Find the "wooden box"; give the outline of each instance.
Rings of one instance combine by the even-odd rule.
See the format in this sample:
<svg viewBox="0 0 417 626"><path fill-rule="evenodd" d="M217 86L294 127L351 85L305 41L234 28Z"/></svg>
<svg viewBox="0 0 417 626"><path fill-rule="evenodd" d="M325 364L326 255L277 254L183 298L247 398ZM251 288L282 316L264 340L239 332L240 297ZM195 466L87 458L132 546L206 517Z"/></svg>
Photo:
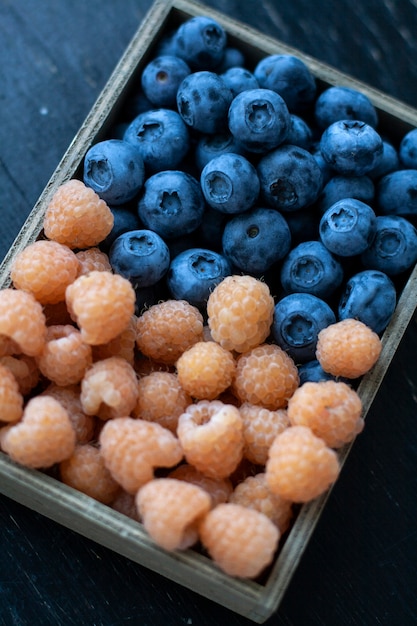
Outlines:
<svg viewBox="0 0 417 626"><path fill-rule="evenodd" d="M137 562L258 623L262 623L277 609L324 507L328 494L300 508L292 528L281 545L276 560L261 582L234 579L221 572L209 559L193 550L175 553L168 553L154 545L140 524L64 485L50 476L18 466L0 452L0 492L136 562ZM186 0L156 0L131 42L85 121L66 152L19 234L3 263L0 272L0 285L3 289L10 284L9 272L11 263L16 253L39 236L45 209L53 193L62 182L79 174L83 157L90 146L104 137L138 80L141 71L163 35L189 17L206 14L213 17L226 27L230 44L240 47L252 65L268 54L289 53L298 56L310 67L317 79L319 88L339 84L358 89L368 95L377 108L380 119L380 126L395 143L417 123L417 111L350 77L272 38L266 36L203 5ZM402 290L395 314L384 334L382 354L372 372L363 378L358 389L366 415L414 311L417 293L417 271L415 267ZM341 463L347 458L352 444L339 451Z"/></svg>

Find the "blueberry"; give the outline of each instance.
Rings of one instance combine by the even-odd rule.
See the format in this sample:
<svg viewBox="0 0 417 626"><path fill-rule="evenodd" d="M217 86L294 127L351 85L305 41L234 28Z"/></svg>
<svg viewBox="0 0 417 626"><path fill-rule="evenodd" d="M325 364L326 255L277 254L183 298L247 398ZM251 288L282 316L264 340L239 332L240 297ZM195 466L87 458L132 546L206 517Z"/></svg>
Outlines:
<svg viewBox="0 0 417 626"><path fill-rule="evenodd" d="M381 137L373 127L359 120L342 120L332 123L323 133L320 143L320 148L324 158L336 172L343 175L360 176L366 174L377 166L382 157L383 149L383 143Z"/></svg>
<svg viewBox="0 0 417 626"><path fill-rule="evenodd" d="M200 132L210 134L221 133L227 131L227 114L233 98L233 94L222 78L214 72L201 70L188 75L181 83L177 92L177 105L180 116L188 127Z"/></svg>
<svg viewBox="0 0 417 626"><path fill-rule="evenodd" d="M186 76L191 73L191 70L184 60L176 56L168 55L164 55L152 59L145 67L141 76L141 85L144 93L154 107L171 108L176 107L176 96L179 85Z"/></svg>
<svg viewBox="0 0 417 626"><path fill-rule="evenodd" d="M225 225L222 241L223 253L235 267L246 273L257 275L261 275L275 263L282 259L289 252L291 244L291 234L287 222L281 214L273 209L258 207L234 217Z"/></svg>
<svg viewBox="0 0 417 626"><path fill-rule="evenodd" d="M368 248L361 256L363 266L367 269L376 269L385 273L390 276L395 276L412 267L417 262L417 229L407 219L397 215L388 215L386 216L377 216L376 221L376 231L375 236L371 244Z"/></svg>
<svg viewBox="0 0 417 626"><path fill-rule="evenodd" d="M317 199L322 187L322 172L314 156L304 149L297 146L284 145L277 148L261 158L258 164L258 172L263 196L268 205L280 211L294 211L312 205Z"/></svg>
<svg viewBox="0 0 417 626"><path fill-rule="evenodd" d="M245 68L240 66L229 67L225 72L220 74L227 85L231 90L234 97L243 91L250 89L256 89L260 87L257 80L252 72Z"/></svg>
<svg viewBox="0 0 417 626"><path fill-rule="evenodd" d="M175 169L182 161L188 152L190 144L189 132L187 127L178 113L170 109L159 108L147 111L139 115L129 124L124 136L124 140L138 147L141 154L147 170L151 173L167 169Z"/></svg>
<svg viewBox="0 0 417 626"><path fill-rule="evenodd" d="M281 271L281 283L286 293L304 292L326 299L341 285L343 278L343 269L341 264L327 249L320 241L303 242L294 247L285 258L282 264Z"/></svg>
<svg viewBox="0 0 417 626"><path fill-rule="evenodd" d="M196 230L201 223L205 205L199 182L192 176L180 170L165 170L152 175L146 180L143 193L138 205L138 214L146 228L153 230L165 239L171 239L186 235Z"/></svg>
<svg viewBox="0 0 417 626"><path fill-rule="evenodd" d="M316 99L314 114L317 125L323 130L335 122L342 120L361 120L376 129L378 122L378 115L375 107L367 96L361 92L355 89L343 86L333 86L324 90Z"/></svg>
<svg viewBox="0 0 417 626"><path fill-rule="evenodd" d="M374 183L370 177L366 175L362 176L352 176L334 175L324 186L318 198L318 205L322 214L336 202L345 198L354 198L369 204L374 200L375 194L375 187Z"/></svg>
<svg viewBox="0 0 417 626"><path fill-rule="evenodd" d="M336 202L323 214L319 226L320 237L322 242L330 252L343 257L347 257L360 254L366 250L372 241L376 230L376 216L372 208L367 204L353 198L346 198Z"/></svg>
<svg viewBox="0 0 417 626"><path fill-rule="evenodd" d="M300 381L300 386L306 382L318 382L330 380L334 380L336 378L334 376L324 371L320 364L318 360L314 359L303 364L299 365L298 370Z"/></svg>
<svg viewBox="0 0 417 626"><path fill-rule="evenodd" d="M376 188L376 204L378 209L382 214L399 215L405 217L412 217L417 215L417 169L402 169L390 173L379 179Z"/></svg>
<svg viewBox="0 0 417 626"><path fill-rule="evenodd" d="M231 103L228 114L228 125L231 133L247 151L257 153L264 153L280 145L286 137L290 126L290 116L287 106L281 96L269 89L248 89L236 95Z"/></svg>
<svg viewBox="0 0 417 626"><path fill-rule="evenodd" d="M188 19L180 25L176 32L174 37L175 47L175 53L186 61L193 70L206 69L213 69L220 64L223 59L227 43L227 36L224 28L215 20L206 16L197 16Z"/></svg>
<svg viewBox="0 0 417 626"><path fill-rule="evenodd" d="M259 195L260 185L256 169L244 156L234 153L226 153L210 160L201 172L201 188L207 204L222 213L233 214L244 212L254 205Z"/></svg>
<svg viewBox="0 0 417 626"><path fill-rule="evenodd" d="M290 123L288 132L286 137L284 143L301 147L307 150L311 148L313 140L313 134L311 128L304 119L294 114L290 114Z"/></svg>
<svg viewBox="0 0 417 626"><path fill-rule="evenodd" d="M177 255L171 262L167 277L167 285L172 297L179 300L186 300L191 304L200 308L204 307L211 292L217 284L221 282L223 278L231 274L231 267L228 261L224 256L209 249L197 248L190 248Z"/></svg>
<svg viewBox="0 0 417 626"><path fill-rule="evenodd" d="M113 214L114 220L112 229L108 236L100 243L100 248L107 253L116 238L124 232L141 229L143 225L138 216L136 211L136 207L132 207L129 205L124 206L110 207Z"/></svg>
<svg viewBox="0 0 417 626"><path fill-rule="evenodd" d="M109 252L109 259L115 273L117 273L130 280L134 287L149 287L158 283L168 270L170 262L169 250L166 244L158 234L150 230L143 229L122 233L113 243Z"/></svg>
<svg viewBox="0 0 417 626"><path fill-rule="evenodd" d="M321 330L336 321L336 316L328 304L323 300L311 294L305 293L295 293L282 297L274 307L273 323L271 329L272 334L277 344L287 351L297 364L314 360L318 335Z"/></svg>
<svg viewBox="0 0 417 626"><path fill-rule="evenodd" d="M408 168L417 169L417 128L415 128L410 131L404 135L400 143L399 150L399 157L402 167Z"/></svg>
<svg viewBox="0 0 417 626"><path fill-rule="evenodd" d="M222 61L216 68L216 71L221 74L225 72L229 69L233 67L243 67L246 65L245 56L241 49L237 48L233 46L226 45Z"/></svg>
<svg viewBox="0 0 417 626"><path fill-rule="evenodd" d="M222 134L208 135L204 135L199 139L195 148L195 159L197 168L201 171L210 160L224 153L236 153L244 155L245 152L239 142L228 132Z"/></svg>
<svg viewBox="0 0 417 626"><path fill-rule="evenodd" d="M400 169L400 160L398 152L394 146L388 141L383 139L383 151L381 159L377 165L373 169L368 172L368 176L375 180L380 178L396 170Z"/></svg>
<svg viewBox="0 0 417 626"><path fill-rule="evenodd" d="M108 139L93 145L87 152L84 159L83 176L84 183L91 188L107 203L111 205L118 205L126 203L135 197L143 186L145 171L143 159L138 149L125 141L118 139Z"/></svg>
<svg viewBox="0 0 417 626"><path fill-rule="evenodd" d="M378 334L383 332L388 324L394 312L396 305L396 290L393 282L385 273L377 270L365 270L353 275L347 282L339 302L338 309L338 315L339 319L354 318L361 321L374 330Z"/></svg>
<svg viewBox="0 0 417 626"><path fill-rule="evenodd" d="M282 96L286 103L291 113L299 113L305 111L313 102L316 96L316 82L314 76L306 64L299 58L289 54L274 54L266 57L257 64L254 70L254 74L258 82L261 87L274 90Z"/></svg>

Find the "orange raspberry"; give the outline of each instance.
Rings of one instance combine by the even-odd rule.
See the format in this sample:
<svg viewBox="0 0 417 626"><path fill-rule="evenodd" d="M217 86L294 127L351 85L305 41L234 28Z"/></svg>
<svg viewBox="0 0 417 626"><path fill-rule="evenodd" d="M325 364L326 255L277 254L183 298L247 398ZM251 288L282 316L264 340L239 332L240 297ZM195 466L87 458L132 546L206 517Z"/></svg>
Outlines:
<svg viewBox="0 0 417 626"><path fill-rule="evenodd" d="M108 358L113 356L117 356L123 358L133 366L135 358L136 338L136 329L137 319L136 315L133 315L130 320L126 328L118 335L113 339L106 343L93 346L93 360L96 361Z"/></svg>
<svg viewBox="0 0 417 626"><path fill-rule="evenodd" d="M208 323L213 339L226 349L231 351L244 352L264 342L269 335L273 318L274 302L266 283L250 276L240 276L236 275L227 277L217 285L209 296L207 305Z"/></svg>
<svg viewBox="0 0 417 626"><path fill-rule="evenodd" d="M118 484L113 478L105 465L99 449L95 446L88 444L78 444L75 448L73 454L67 459L61 462L59 466L60 477L63 483L72 487L82 492L100 502L108 505L112 502L120 488Z"/></svg>
<svg viewBox="0 0 417 626"><path fill-rule="evenodd" d="M108 205L94 191L79 180L74 179L66 182L59 186L55 192L46 210L44 218L44 231L47 238L66 245L72 249L92 247L103 241L110 232L114 223L114 217Z"/></svg>
<svg viewBox="0 0 417 626"><path fill-rule="evenodd" d="M351 441L363 430L364 422L362 415L362 402L357 392L345 383L330 380L319 382L307 382L297 389L288 404L288 416L292 425L308 426L315 435L323 439L330 448L338 448Z"/></svg>
<svg viewBox="0 0 417 626"><path fill-rule="evenodd" d="M269 457L266 467L266 479L271 491L285 499L300 503L312 500L324 493L337 478L340 471L340 467L337 455L334 450L328 447L324 441L313 433L310 428L303 426L291 426L276 437L270 448Z"/></svg>
<svg viewBox="0 0 417 626"><path fill-rule="evenodd" d="M246 578L256 578L271 563L277 549L280 536L277 526L264 514L238 504L224 503L217 506L207 513L199 527L200 539L215 563L225 572L231 576Z"/></svg>
<svg viewBox="0 0 417 626"><path fill-rule="evenodd" d="M79 268L78 275L83 275L87 274L91 271L107 271L112 272L112 267L110 263L108 255L97 247L92 247L85 250L80 250L75 255L79 262Z"/></svg>
<svg viewBox="0 0 417 626"><path fill-rule="evenodd" d="M80 395L81 391L80 385L61 386L51 383L42 394L50 396L56 399L66 409L76 435L76 442L81 444L90 442L94 437L96 425L96 418L83 412Z"/></svg>
<svg viewBox="0 0 417 626"><path fill-rule="evenodd" d="M35 357L31 357L23 354L18 355L0 357L0 363L11 371L18 383L20 393L25 396L36 387L39 381L40 375L39 369L37 365Z"/></svg>
<svg viewBox="0 0 417 626"><path fill-rule="evenodd" d="M86 275L78 277L66 290L66 302L71 315L80 328L84 341L92 345L97 345L109 342L125 330L129 324L134 313L136 299L134 290L130 282L122 276L103 271L93 271Z"/></svg>
<svg viewBox="0 0 417 626"><path fill-rule="evenodd" d="M375 364L379 357L382 347L381 339L372 329L359 320L351 319L346 319L330 325L319 332L316 350L316 357L324 370L334 376L355 379L368 372Z"/></svg>
<svg viewBox="0 0 417 626"><path fill-rule="evenodd" d="M170 372L156 371L140 378L138 384L138 397L137 402L132 414L134 417L157 423L175 433L179 417L191 403L191 399L181 386L176 375Z"/></svg>
<svg viewBox="0 0 417 626"><path fill-rule="evenodd" d="M15 422L19 421L23 414L23 397L19 389L19 385L14 375L8 368L1 364L0 365L0 422Z"/></svg>
<svg viewBox="0 0 417 626"><path fill-rule="evenodd" d="M38 240L34 242L18 253L12 264L11 271L11 278L15 287L31 293L42 304L54 304L64 300L66 287L74 281L77 276L80 264L75 254L69 247L53 241Z"/></svg>
<svg viewBox="0 0 417 626"><path fill-rule="evenodd" d="M72 455L75 445L75 433L66 410L58 401L45 395L31 398L25 407L21 421L11 427L2 438L2 448L14 461L28 467L37 468L48 468Z"/></svg>
<svg viewBox="0 0 417 626"><path fill-rule="evenodd" d="M154 478L154 469L160 467L172 467L178 464L183 458L183 452L179 441L172 433L158 424L128 417L121 417L106 421L100 433L99 440L102 454L106 465L113 477L127 492L134 494L146 483Z"/></svg>
<svg viewBox="0 0 417 626"><path fill-rule="evenodd" d="M136 505L135 494L131 494L120 488L118 492L113 500L110 505L112 509L136 521L140 521L140 517Z"/></svg>
<svg viewBox="0 0 417 626"><path fill-rule="evenodd" d="M227 478L211 478L198 470L190 464L184 463L168 474L168 477L189 482L205 490L211 496L211 506L213 507L220 503L227 501L233 489L231 481Z"/></svg>
<svg viewBox="0 0 417 626"><path fill-rule="evenodd" d="M111 357L94 363L86 373L81 382L81 401L83 409L88 415L95 415L105 420L117 417L129 416L136 404L138 396L137 376L133 368L127 361L119 357Z"/></svg>
<svg viewBox="0 0 417 626"><path fill-rule="evenodd" d="M229 476L235 469L242 458L244 442L242 420L238 409L234 406L225 404L216 400L211 401L202 400L197 403L190 405L180 417L178 423L177 434L183 448L186 461L208 476L215 478L223 478Z"/></svg>
<svg viewBox="0 0 417 626"><path fill-rule="evenodd" d="M24 291L11 288L0 290L0 336L3 335L12 340L18 346L19 351L29 356L35 356L41 353L45 343L46 337L46 328L45 317L42 310L42 305L36 300L32 294Z"/></svg>
<svg viewBox="0 0 417 626"><path fill-rule="evenodd" d="M259 511L268 517L278 528L282 536L289 527L293 515L292 502L281 498L279 495L272 493L266 480L266 474L262 472L253 476L249 476L242 482L236 486L229 498L229 502L241 505Z"/></svg>
<svg viewBox="0 0 417 626"><path fill-rule="evenodd" d="M299 384L298 370L293 360L285 351L275 344L262 344L241 355L237 360L236 374L232 386L234 392L241 402L247 402L260 405L271 410L275 410L286 407L288 400L292 395Z"/></svg>
<svg viewBox="0 0 417 626"><path fill-rule="evenodd" d="M168 300L152 306L139 316L137 322L137 346L142 353L155 361L167 364L174 365L184 351L203 338L203 318L199 310L184 300Z"/></svg>
<svg viewBox="0 0 417 626"><path fill-rule="evenodd" d="M231 385L236 367L235 359L231 353L213 341L201 341L193 345L181 355L176 364L178 379L181 385L189 395L199 400L205 399L212 400L216 398Z"/></svg>
<svg viewBox="0 0 417 626"><path fill-rule="evenodd" d="M0 357L16 355L21 353L21 349L19 348L18 344L9 337L5 335L0 334ZM0 300L1 302L1 295Z"/></svg>
<svg viewBox="0 0 417 626"><path fill-rule="evenodd" d="M46 341L43 351L37 358L37 362L39 369L43 375L51 381L63 386L75 384L81 381L87 369L92 363L92 353L91 346L83 341L81 333L74 326L68 325L57 325L55 326L49 326L47 330Z"/></svg>
<svg viewBox="0 0 417 626"><path fill-rule="evenodd" d="M265 465L267 461L269 449L273 441L277 435L290 425L286 409L279 409L275 411L270 410L257 405L253 405L249 403L243 403L239 408L243 424L243 431L245 444L244 451L244 456L253 463L260 465Z"/></svg>
<svg viewBox="0 0 417 626"><path fill-rule="evenodd" d="M208 493L199 487L190 483L170 478L156 478L144 485L137 493L136 502L139 514L145 529L157 544L168 551L188 549L198 541L198 528L200 521L211 507L211 499Z"/></svg>

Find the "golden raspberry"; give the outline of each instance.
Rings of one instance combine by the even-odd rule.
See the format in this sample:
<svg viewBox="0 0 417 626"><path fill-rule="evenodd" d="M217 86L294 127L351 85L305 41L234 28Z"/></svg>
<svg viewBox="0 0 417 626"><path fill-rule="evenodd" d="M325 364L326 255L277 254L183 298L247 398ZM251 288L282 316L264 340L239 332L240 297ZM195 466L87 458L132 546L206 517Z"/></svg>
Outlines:
<svg viewBox="0 0 417 626"><path fill-rule="evenodd" d="M290 356L276 344L262 344L241 355L237 360L236 374L232 386L233 391L240 401L260 405L271 410L275 410L286 407L288 401L299 384L298 369Z"/></svg>
<svg viewBox="0 0 417 626"><path fill-rule="evenodd" d="M91 346L84 342L80 331L73 326L69 325L48 326L45 346L42 352L36 359L39 369L43 375L51 381L59 385L65 386L79 383L83 377L87 369L92 363L92 353Z"/></svg>
<svg viewBox="0 0 417 626"><path fill-rule="evenodd" d="M190 405L180 417L178 423L177 434L183 448L185 457L189 463L208 476L215 478L223 478L229 476L235 469L242 458L244 442L242 420L238 409L234 406L225 404L216 400L210 401L202 400L197 403Z"/></svg>
<svg viewBox="0 0 417 626"><path fill-rule="evenodd" d="M131 494L120 488L118 492L113 500L110 505L112 509L136 521L141 521L140 516L137 510L136 503L135 494Z"/></svg>
<svg viewBox="0 0 417 626"><path fill-rule="evenodd" d="M0 365L0 422L15 422L19 421L23 414L23 397L19 389L19 385L14 375L8 368L1 364Z"/></svg>
<svg viewBox="0 0 417 626"><path fill-rule="evenodd" d="M66 182L59 186L55 192L46 210L44 218L44 231L47 238L66 245L72 249L92 247L97 245L107 237L114 225L114 217L109 207L94 191L79 180L74 179Z"/></svg>
<svg viewBox="0 0 417 626"><path fill-rule="evenodd" d="M119 275L115 275L109 272L93 271L86 275L78 277L66 290L66 302L71 315L78 325L85 342L93 345L97 345L109 342L125 330L128 326L134 313L136 299L134 289L128 280Z"/></svg>
<svg viewBox="0 0 417 626"><path fill-rule="evenodd" d="M0 357L16 355L22 352L17 343L10 338L5 335L0 334ZM1 301L1 295L0 298Z"/></svg>
<svg viewBox="0 0 417 626"><path fill-rule="evenodd" d="M137 346L144 355L157 362L174 365L183 352L203 338L203 317L197 308L183 300L168 300L152 306L139 316L137 322Z"/></svg>
<svg viewBox="0 0 417 626"><path fill-rule="evenodd" d="M84 412L90 415L96 415L100 418L106 420L118 417L129 416L136 404L138 396L137 376L133 368L127 361L119 357L111 357L95 363L89 368L81 382L81 402Z"/></svg>
<svg viewBox="0 0 417 626"><path fill-rule="evenodd" d="M0 335L12 340L18 347L19 351L29 356L36 356L41 353L45 343L46 337L46 328L45 317L43 313L42 306L33 295L25 291L11 288L0 290Z"/></svg>
<svg viewBox="0 0 417 626"><path fill-rule="evenodd" d="M95 446L88 444L78 445L75 448L73 454L67 459L61 462L59 466L59 471L62 482L76 489L102 503L109 504L113 501L120 488L117 482L114 480L109 471L105 466L99 449Z"/></svg>
<svg viewBox="0 0 417 626"><path fill-rule="evenodd" d="M87 443L93 440L96 427L96 417L85 414L83 410L80 397L81 389L80 385L59 386L52 382L45 390L43 394L55 398L66 409L76 435L76 442L80 444Z"/></svg>
<svg viewBox="0 0 417 626"><path fill-rule="evenodd" d="M25 407L21 421L11 427L2 438L2 448L14 461L28 467L37 468L48 468L72 455L75 445L75 433L66 410L58 401L45 395L31 398Z"/></svg>
<svg viewBox="0 0 417 626"><path fill-rule="evenodd" d="M254 464L265 465L267 461L269 449L276 436L290 425L286 409L280 409L272 411L261 406L248 403L243 403L239 408L243 424L243 431L245 444L244 451L244 456Z"/></svg>
<svg viewBox="0 0 417 626"><path fill-rule="evenodd" d="M211 507L211 499L208 493L199 487L190 483L170 478L157 478L144 485L137 493L136 502L139 514L145 529L157 544L168 551L188 549L198 541L198 528L200 521Z"/></svg>
<svg viewBox="0 0 417 626"><path fill-rule="evenodd" d="M79 262L79 268L78 275L83 275L87 274L91 271L107 271L112 272L112 267L110 263L108 255L97 247L92 247L85 250L80 250L75 255Z"/></svg>
<svg viewBox="0 0 417 626"><path fill-rule="evenodd" d="M134 494L146 483L154 478L154 469L160 467L172 467L178 464L183 458L183 452L179 441L172 433L158 424L128 417L120 417L105 422L99 437L101 452L107 467L116 481L129 493Z"/></svg>
<svg viewBox="0 0 417 626"><path fill-rule="evenodd" d="M19 386L19 390L23 397L28 394L35 388L39 381L40 375L39 369L37 365L35 357L31 357L23 354L0 357L0 363L9 369L16 379Z"/></svg>
<svg viewBox="0 0 417 626"><path fill-rule="evenodd" d="M191 399L181 386L176 375L170 372L156 371L140 378L138 384L138 397L136 405L132 413L133 416L147 421L155 422L175 433L177 428L178 420L180 416L192 402Z"/></svg>
<svg viewBox="0 0 417 626"><path fill-rule="evenodd" d="M316 357L323 369L334 376L355 379L366 373L374 366L378 359L382 348L381 340L375 332L361 321L353 319L346 319L335 323L321 330L319 334L316 349Z"/></svg>
<svg viewBox="0 0 417 626"><path fill-rule="evenodd" d="M189 348L181 355L176 364L178 379L181 385L189 395L197 399L203 399L212 400L216 398L231 385L236 367L236 363L232 353L223 348L218 344L212 341L202 341L195 344Z"/></svg>
<svg viewBox="0 0 417 626"><path fill-rule="evenodd" d="M338 448L351 441L363 430L364 422L362 415L362 402L356 391L345 383L330 380L319 382L307 382L297 389L288 404L288 416L292 425L300 425L309 427L315 435L322 438L330 448Z"/></svg>
<svg viewBox="0 0 417 626"><path fill-rule="evenodd" d="M106 343L93 346L93 360L96 361L115 356L123 358L133 366L135 359L136 337L136 329L137 319L136 315L133 315L130 320L126 328L118 335L113 339Z"/></svg>
<svg viewBox="0 0 417 626"><path fill-rule="evenodd" d="M200 539L215 563L225 572L231 576L243 578L256 578L272 562L279 542L280 534L276 525L266 516L258 511L234 503L224 503L217 506L207 513L199 527Z"/></svg>
<svg viewBox="0 0 417 626"><path fill-rule="evenodd" d="M291 426L278 435L271 446L266 467L266 477L268 485L272 492L277 494L283 498L298 503L307 502L314 499L326 491L337 478L340 471L340 467L337 455L322 439L314 435L310 428L303 426Z"/></svg>
<svg viewBox="0 0 417 626"><path fill-rule="evenodd" d="M74 281L79 271L79 262L75 254L69 247L53 241L38 240L30 244L16 255L11 268L11 278L15 288L30 292L42 304L56 303L64 299L66 287Z"/></svg>
<svg viewBox="0 0 417 626"><path fill-rule="evenodd" d="M184 463L168 474L168 478L173 478L191 483L205 490L211 496L211 506L213 507L222 502L226 502L232 492L233 488L231 481L227 478L211 478L198 470L190 464Z"/></svg>
<svg viewBox="0 0 417 626"><path fill-rule="evenodd" d="M208 323L213 339L226 349L231 351L244 352L264 342L269 335L273 318L274 302L266 283L250 276L242 276L236 275L227 277L217 285L209 296L207 305Z"/></svg>

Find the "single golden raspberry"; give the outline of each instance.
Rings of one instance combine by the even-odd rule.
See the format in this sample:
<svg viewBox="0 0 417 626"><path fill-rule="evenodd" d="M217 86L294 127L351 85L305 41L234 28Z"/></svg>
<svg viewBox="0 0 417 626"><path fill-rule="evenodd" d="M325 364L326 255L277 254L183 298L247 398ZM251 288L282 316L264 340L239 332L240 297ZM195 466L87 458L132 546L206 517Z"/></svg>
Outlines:
<svg viewBox="0 0 417 626"><path fill-rule="evenodd" d="M75 384L80 382L88 368L92 363L92 353L91 346L84 342L81 334L79 330L73 326L69 325L57 325L47 327L46 342L43 351L36 359L40 371L47 379L59 385L65 386Z"/></svg>
<svg viewBox="0 0 417 626"><path fill-rule="evenodd" d="M0 357L0 363L11 371L18 383L20 393L24 396L28 395L38 384L40 377L40 372L35 357L31 357L23 354L13 355Z"/></svg>
<svg viewBox="0 0 417 626"><path fill-rule="evenodd" d="M0 337L4 336L13 342L14 345L18 347L18 351L30 356L36 356L40 354L44 346L46 339L46 323L41 304L37 301L33 295L22 290L10 288L0 290ZM12 345L8 342L9 349Z"/></svg>
<svg viewBox="0 0 417 626"><path fill-rule="evenodd" d="M72 249L96 246L107 237L113 227L114 217L109 207L92 189L88 187L80 180L72 179L60 185L54 194L46 210L44 218L44 231L47 238L66 245Z"/></svg>
<svg viewBox="0 0 417 626"><path fill-rule="evenodd" d="M23 397L19 389L19 385L14 375L8 368L1 364L0 365L0 422L15 422L19 421L23 414Z"/></svg>
<svg viewBox="0 0 417 626"><path fill-rule="evenodd" d="M212 478L204 474L191 465L184 462L168 474L168 477L189 482L205 490L211 496L211 506L213 507L222 502L226 502L233 490L232 482L227 478Z"/></svg>
<svg viewBox="0 0 417 626"><path fill-rule="evenodd" d="M133 366L135 361L136 337L136 329L137 319L136 315L133 315L130 320L126 328L118 335L113 339L106 343L92 346L93 356L94 361L102 360L111 357L115 356L123 358Z"/></svg>
<svg viewBox="0 0 417 626"><path fill-rule="evenodd" d="M76 442L80 444L91 442L94 438L96 427L96 417L91 415L87 415L83 410L80 397L81 389L80 385L59 386L54 383L50 383L46 388L42 395L47 395L56 399L66 409L76 435Z"/></svg>
<svg viewBox="0 0 417 626"><path fill-rule="evenodd" d="M244 402L239 408L243 424L243 431L245 444L244 449L244 456L254 464L265 465L268 458L269 448L277 435L290 425L286 409L280 409L272 411L261 406Z"/></svg>
<svg viewBox="0 0 417 626"><path fill-rule="evenodd" d="M195 344L189 348L181 355L176 364L178 379L181 385L190 396L200 400L204 399L213 400L216 398L231 385L236 368L236 363L232 353L222 347L218 344L212 341L202 341Z"/></svg>
<svg viewBox="0 0 417 626"><path fill-rule="evenodd" d="M235 275L226 277L217 285L209 296L207 305L208 323L213 339L226 349L231 351L244 352L264 342L270 334L270 330L273 319L274 303L267 283L249 276L243 276Z"/></svg>
<svg viewBox="0 0 417 626"><path fill-rule="evenodd" d="M110 263L108 255L97 247L92 247L85 250L80 250L75 255L79 262L79 268L78 275L83 275L87 274L91 271L107 271L112 272L112 267Z"/></svg>

